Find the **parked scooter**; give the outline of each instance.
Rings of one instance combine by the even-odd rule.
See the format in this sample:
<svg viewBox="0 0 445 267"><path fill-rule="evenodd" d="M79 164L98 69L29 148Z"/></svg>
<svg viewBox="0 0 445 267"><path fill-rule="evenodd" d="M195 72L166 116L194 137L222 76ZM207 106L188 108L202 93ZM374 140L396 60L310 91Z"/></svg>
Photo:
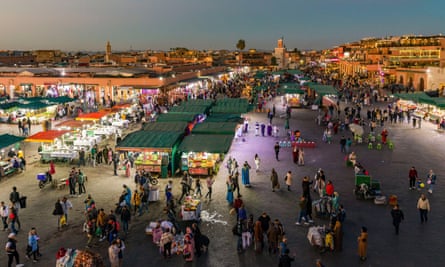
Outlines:
<svg viewBox="0 0 445 267"><path fill-rule="evenodd" d="M39 174L38 173L37 178L39 181L39 188L41 189L45 187L46 185L51 183L52 181L52 175L51 175L48 170L45 174Z"/></svg>

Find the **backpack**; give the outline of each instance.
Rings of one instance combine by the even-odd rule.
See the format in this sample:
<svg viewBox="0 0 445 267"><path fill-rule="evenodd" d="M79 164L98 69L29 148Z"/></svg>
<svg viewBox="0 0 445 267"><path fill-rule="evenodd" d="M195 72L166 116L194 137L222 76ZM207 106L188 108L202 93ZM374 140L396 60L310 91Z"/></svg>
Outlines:
<svg viewBox="0 0 445 267"><path fill-rule="evenodd" d="M53 215L62 215L64 214L63 209L63 208L60 202L56 202L55 205L54 212L53 210Z"/></svg>
<svg viewBox="0 0 445 267"><path fill-rule="evenodd" d="M119 232L121 227L119 222L117 220L115 223L115 228L117 232Z"/></svg>

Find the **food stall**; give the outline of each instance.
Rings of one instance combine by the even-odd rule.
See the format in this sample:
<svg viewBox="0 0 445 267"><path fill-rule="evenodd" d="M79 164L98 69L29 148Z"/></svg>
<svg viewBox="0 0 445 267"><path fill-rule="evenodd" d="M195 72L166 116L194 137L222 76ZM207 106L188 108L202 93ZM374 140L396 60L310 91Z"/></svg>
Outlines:
<svg viewBox="0 0 445 267"><path fill-rule="evenodd" d="M104 260L98 252L94 252L90 250L83 250L67 248L60 248L56 256L56 267L69 267L73 266L98 267L105 267Z"/></svg>
<svg viewBox="0 0 445 267"><path fill-rule="evenodd" d="M73 159L78 157L78 153L73 146L67 146L64 142L64 135L70 132L69 130L50 130L43 132L39 132L33 135L26 138L24 142L34 142L41 143L39 153L41 156L41 162L48 162L52 160L59 160L71 162Z"/></svg>
<svg viewBox="0 0 445 267"><path fill-rule="evenodd" d="M304 100L303 96L305 93L305 91L301 89L299 84L295 83L282 83L278 89L279 93L284 96L284 100L287 105L292 108L297 108L301 107L302 103Z"/></svg>
<svg viewBox="0 0 445 267"><path fill-rule="evenodd" d="M181 210L182 220L185 221L198 221L200 220L201 206L201 201L198 199L194 199L190 196L187 196L184 201L183 205L181 205Z"/></svg>
<svg viewBox="0 0 445 267"><path fill-rule="evenodd" d="M174 174L177 166L177 147L184 135L184 133L178 132L150 132L141 130L143 131L132 132L128 135L120 142L116 148L117 151L126 152L132 152L136 155L135 164L137 169L141 169L155 173L159 173L161 178L166 178L169 171Z"/></svg>
<svg viewBox="0 0 445 267"><path fill-rule="evenodd" d="M15 150L22 154L17 156L23 156L23 152L23 151L19 150L19 148L18 144L23 141L25 137L16 136L7 134L3 134L1 135L0 136L0 147L1 151L0 166L0 177L3 177L11 174L16 172L17 170L13 165L11 161L11 153L7 152L12 150L13 154L17 154L19 153L15 153Z"/></svg>
<svg viewBox="0 0 445 267"><path fill-rule="evenodd" d="M187 170L192 175L212 175L218 172L219 168L218 164L223 160L224 154L228 152L231 146L234 135L220 135L198 134L192 134L185 137L178 148L181 154L181 170Z"/></svg>

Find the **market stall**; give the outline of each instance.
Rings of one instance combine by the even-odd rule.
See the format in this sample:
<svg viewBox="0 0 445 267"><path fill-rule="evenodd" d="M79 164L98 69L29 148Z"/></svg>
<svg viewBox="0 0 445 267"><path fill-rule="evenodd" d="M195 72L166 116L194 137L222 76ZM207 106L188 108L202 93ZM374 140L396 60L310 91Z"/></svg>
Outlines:
<svg viewBox="0 0 445 267"><path fill-rule="evenodd" d="M19 156L17 157L24 156L23 151L19 150L17 144L23 141L25 137L16 136L7 134L2 134L0 137L0 147L1 151L0 166L0 177L6 176L15 173L18 169L14 167L13 158L15 156Z"/></svg>
<svg viewBox="0 0 445 267"><path fill-rule="evenodd" d="M184 135L183 133L177 132L149 132L141 130L130 134L123 139L116 148L117 151L128 152L133 152L136 156L135 164L137 169L142 169L154 173L159 173L162 178L168 177L168 172L175 173L177 165L176 153L177 147Z"/></svg>
<svg viewBox="0 0 445 267"><path fill-rule="evenodd" d="M25 139L26 142L34 142L41 143L39 150L39 154L41 155L41 162L47 162L52 160L59 161L66 161L71 162L73 159L78 157L78 153L73 146L67 146L64 142L64 135L70 132L69 130L51 130L43 132L39 132Z"/></svg>
<svg viewBox="0 0 445 267"><path fill-rule="evenodd" d="M284 95L284 103L288 105L289 107L293 108L297 108L301 107L304 100L303 96L305 93L305 91L301 90L300 86L298 84L294 83L288 84L290 83L286 83L284 84L280 84L280 88L279 86L278 91L283 97Z"/></svg>
<svg viewBox="0 0 445 267"><path fill-rule="evenodd" d="M56 260L56 267L69 267L73 266L96 267L106 267L103 259L99 253L88 250L83 250L67 248L67 249L61 247L57 253Z"/></svg>
<svg viewBox="0 0 445 267"><path fill-rule="evenodd" d="M192 135L185 137L177 149L181 152L181 170L187 170L192 175L211 175L219 170L218 164L223 160L223 155L229 151L234 135L219 135L197 134L192 134Z"/></svg>
<svg viewBox="0 0 445 267"><path fill-rule="evenodd" d="M59 130L67 130L84 129L85 127L89 127L93 125L95 123L92 121L85 121L71 120L68 120L60 122L54 126L53 127L54 129Z"/></svg>
<svg viewBox="0 0 445 267"><path fill-rule="evenodd" d="M217 100L216 104L213 106L211 108L210 114L221 113L243 114L248 112L249 108L248 100L245 98L223 98L225 99L221 99Z"/></svg>
<svg viewBox="0 0 445 267"><path fill-rule="evenodd" d="M182 220L185 221L198 221L200 220L201 206L201 201L198 199L194 199L190 196L187 196L184 201L183 205L181 205L181 210Z"/></svg>

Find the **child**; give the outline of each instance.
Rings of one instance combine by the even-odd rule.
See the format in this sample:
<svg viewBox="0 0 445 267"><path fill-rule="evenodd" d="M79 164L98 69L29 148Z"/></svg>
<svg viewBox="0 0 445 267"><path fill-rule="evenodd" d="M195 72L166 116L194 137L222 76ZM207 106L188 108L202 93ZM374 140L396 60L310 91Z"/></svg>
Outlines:
<svg viewBox="0 0 445 267"><path fill-rule="evenodd" d="M325 248L331 250L329 251L333 251L334 249L334 239L333 235L331 231L327 231L325 238Z"/></svg>

